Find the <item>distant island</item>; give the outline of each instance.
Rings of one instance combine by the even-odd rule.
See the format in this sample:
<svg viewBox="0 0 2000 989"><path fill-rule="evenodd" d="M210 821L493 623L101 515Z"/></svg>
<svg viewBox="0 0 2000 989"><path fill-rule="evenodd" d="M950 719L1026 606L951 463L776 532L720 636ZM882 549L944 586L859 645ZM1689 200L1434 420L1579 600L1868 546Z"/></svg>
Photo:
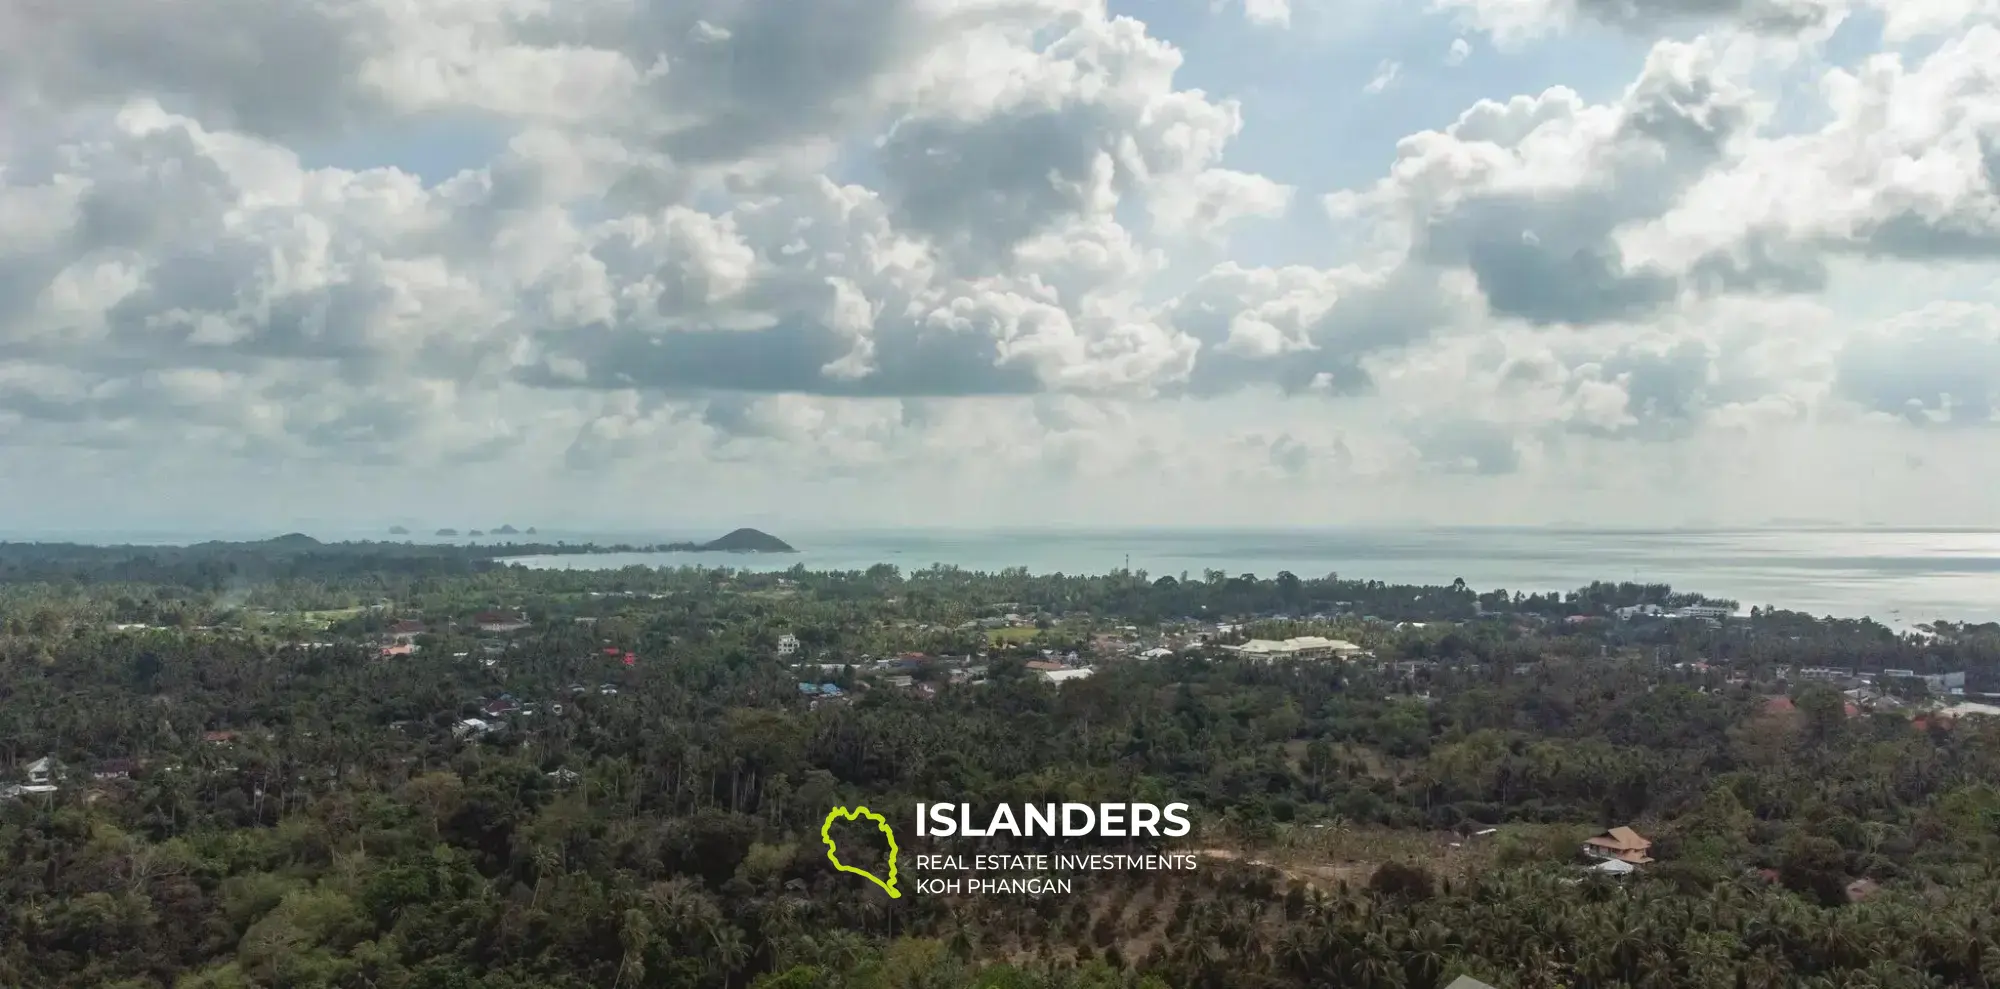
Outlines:
<svg viewBox="0 0 2000 989"><path fill-rule="evenodd" d="M739 528L719 538L705 543L671 543L662 549L666 552L725 552L748 553L797 553L796 549L777 537L752 528Z"/></svg>
<svg viewBox="0 0 2000 989"><path fill-rule="evenodd" d="M790 554L800 552L794 547L773 535L751 528L739 528L719 538L705 542L682 542L655 544L637 544L559 543L552 545L537 543L512 543L465 548L469 552L476 552L493 559L502 559L529 556L578 555L636 553L727 553ZM525 533L532 535L536 532L530 527Z"/></svg>
<svg viewBox="0 0 2000 989"><path fill-rule="evenodd" d="M523 534L520 530L510 524L504 524L490 531L494 535L512 535ZM439 528L434 535L441 537L456 537L460 535L459 529L451 528ZM387 530L390 535L410 535L410 529L400 525L393 525ZM473 529L466 532L467 537L479 537L488 534L478 529ZM525 530L525 534L534 536L537 532L536 528L531 526Z"/></svg>
<svg viewBox="0 0 2000 989"><path fill-rule="evenodd" d="M407 576L475 573L491 568L523 565L519 561L533 557L692 553L795 554L799 550L777 537L755 529L741 528L707 542L640 544L509 542L349 541L325 542L303 533L291 532L261 540L200 542L183 546L0 542L0 583L25 579L73 579L79 572L99 573L102 579L124 580L137 573L154 575L178 568L187 570L189 580L230 581L277 578L288 575L390 571ZM459 529L444 528L439 536L458 536Z"/></svg>
<svg viewBox="0 0 2000 989"><path fill-rule="evenodd" d="M624 553L758 553L787 554L799 552L795 547L772 535L753 528L739 528L708 542L683 542L656 544L536 543L514 543L480 546L403 546L395 551L401 554L461 555L469 559L498 560L520 556L581 555ZM298 552L363 553L394 547L399 544L363 542L324 543L304 534L295 532L261 541L242 543L215 541L199 544L195 548L215 552L249 548ZM438 536L458 536L459 529L438 529ZM482 530L467 530L466 537L480 537Z"/></svg>

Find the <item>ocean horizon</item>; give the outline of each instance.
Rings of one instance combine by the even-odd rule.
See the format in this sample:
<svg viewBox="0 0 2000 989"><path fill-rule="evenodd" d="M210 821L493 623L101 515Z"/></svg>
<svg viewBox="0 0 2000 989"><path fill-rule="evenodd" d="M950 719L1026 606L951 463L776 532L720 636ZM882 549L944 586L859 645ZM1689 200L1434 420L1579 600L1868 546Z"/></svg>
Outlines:
<svg viewBox="0 0 2000 989"><path fill-rule="evenodd" d="M1479 590L1570 591L1596 580L1671 584L1677 589L1737 600L1743 608L1771 606L1841 617L1866 617L1901 627L1937 620L1985 622L2000 615L2000 530L1932 528L1632 529L1535 527L1359 527L1338 529L1022 530L978 532L866 531L778 534L800 550L799 554L727 556L691 552L528 557L518 562L536 567L726 566L757 570L853 570L888 562L908 572L942 564L984 572L1019 566L1037 573L1098 574L1127 567L1153 576L1198 577L1210 569L1268 577L1285 570L1301 577L1339 576L1411 584L1447 584L1460 577Z"/></svg>
<svg viewBox="0 0 2000 989"><path fill-rule="evenodd" d="M1751 528L1469 527L1208 528L806 529L765 528L798 549L797 554L621 553L519 557L514 562L533 567L612 569L630 566L717 566L753 570L858 570L887 562L909 573L939 564L984 572L1020 567L1036 573L1103 574L1127 567L1154 576L1199 577L1207 570L1269 577L1286 570L1304 578L1330 575L1395 583L1444 584L1460 578L1479 590L1568 591L1597 580L1666 583L1682 590L1737 600L1742 607L1771 606L1841 617L1868 617L1896 627L1937 620L1985 622L2000 617L2000 530L1948 527L1855 527L1796 525ZM446 539L422 533L391 537L384 529L296 530L326 541L360 540L497 544L523 541L642 545L710 539L720 532L540 529L536 535ZM261 539L277 532L128 531L11 533L6 539L147 545L180 545L212 539Z"/></svg>

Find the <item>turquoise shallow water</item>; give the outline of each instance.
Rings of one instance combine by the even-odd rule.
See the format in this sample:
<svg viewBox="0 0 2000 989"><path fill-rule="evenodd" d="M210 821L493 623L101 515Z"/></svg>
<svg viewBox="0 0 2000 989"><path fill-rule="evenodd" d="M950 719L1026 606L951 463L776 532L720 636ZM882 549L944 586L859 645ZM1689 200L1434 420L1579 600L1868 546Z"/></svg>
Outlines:
<svg viewBox="0 0 2000 989"><path fill-rule="evenodd" d="M1770 605L1902 625L1937 619L1984 621L2000 617L2000 531L1910 529L1596 530L1541 528L1420 529L922 532L841 531L777 533L802 551L796 556L740 556L713 554L619 554L522 558L530 566L591 567L718 565L756 569L860 569L883 561L911 571L940 563L981 570L1023 566L1034 572L1102 573L1127 565L1157 575L1201 574L1210 569L1269 576L1287 570L1304 577L1328 574L1408 583L1447 583L1459 577L1478 589L1569 590L1593 580L1642 580L1739 600L1743 606Z"/></svg>

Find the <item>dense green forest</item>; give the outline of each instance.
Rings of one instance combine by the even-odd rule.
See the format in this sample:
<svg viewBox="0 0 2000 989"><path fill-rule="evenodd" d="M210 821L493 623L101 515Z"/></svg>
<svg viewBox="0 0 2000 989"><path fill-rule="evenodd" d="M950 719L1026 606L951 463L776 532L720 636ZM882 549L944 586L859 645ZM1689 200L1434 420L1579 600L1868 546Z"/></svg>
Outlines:
<svg viewBox="0 0 2000 989"><path fill-rule="evenodd" d="M1462 972L1502 987L1984 986L2000 975L2000 728L1993 719L1850 709L1834 686L1778 680L1785 665L1966 671L1974 691L1995 685L2000 631L1940 624L1934 637L1765 609L1729 623L1609 621L1615 607L1705 601L1660 585L1600 584L1560 594L1401 586L1329 576L976 574L953 570L751 574L721 569L536 572L453 549L277 543L180 550L0 546L0 781L50 756L61 785L0 802L0 986L175 987L898 989L905 987L1438 987ZM977 803L1187 801L1197 833L1151 846L1206 854L1198 872L1093 875L1064 896L886 896L829 868L817 836L828 807L861 801L901 822L935 798ZM1372 661L1260 664L1226 657L1191 637L1220 623L1242 627L1210 636L1334 634L1371 649ZM1025 662L1092 646L1106 636L1184 644L1162 659L1100 658L1090 679L1045 684ZM1654 861L1624 880L1584 872L1579 843L1616 824L1650 836ZM775 644L787 634L843 695L808 699ZM913 689L887 685L869 659L924 651ZM953 853L1040 846L992 839L952 844ZM476 616L497 611L528 627L482 633ZM954 655L983 678L944 676ZM391 633L417 649L383 655Z"/></svg>

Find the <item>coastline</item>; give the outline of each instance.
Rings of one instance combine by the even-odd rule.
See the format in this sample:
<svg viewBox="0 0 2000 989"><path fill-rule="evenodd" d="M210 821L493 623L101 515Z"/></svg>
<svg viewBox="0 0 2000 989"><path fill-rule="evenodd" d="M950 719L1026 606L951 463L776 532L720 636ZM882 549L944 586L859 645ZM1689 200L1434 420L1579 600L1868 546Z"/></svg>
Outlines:
<svg viewBox="0 0 2000 989"><path fill-rule="evenodd" d="M1740 602L1845 618L1868 617L1886 626L1906 628L1936 620L1979 622L2000 618L2000 531L1937 528L1595 529L1496 527L1221 529L794 530L777 525L797 552L659 551L659 546L686 542L686 533L607 533L542 529L529 543L518 536L475 540L386 539L375 533L326 533L326 548L339 553L343 536L360 536L372 547L394 555L456 557L533 568L695 567L761 571L792 569L853 571L889 563L908 575L936 565L990 573L1019 568L1035 574L1102 575L1122 570L1200 579L1207 570L1271 577L1284 570L1308 578L1330 574L1409 585L1443 585L1460 578L1476 588L1530 592L1571 591L1596 581L1658 583ZM211 533L106 532L33 534L29 538L91 537L89 545L155 549L203 542Z"/></svg>

